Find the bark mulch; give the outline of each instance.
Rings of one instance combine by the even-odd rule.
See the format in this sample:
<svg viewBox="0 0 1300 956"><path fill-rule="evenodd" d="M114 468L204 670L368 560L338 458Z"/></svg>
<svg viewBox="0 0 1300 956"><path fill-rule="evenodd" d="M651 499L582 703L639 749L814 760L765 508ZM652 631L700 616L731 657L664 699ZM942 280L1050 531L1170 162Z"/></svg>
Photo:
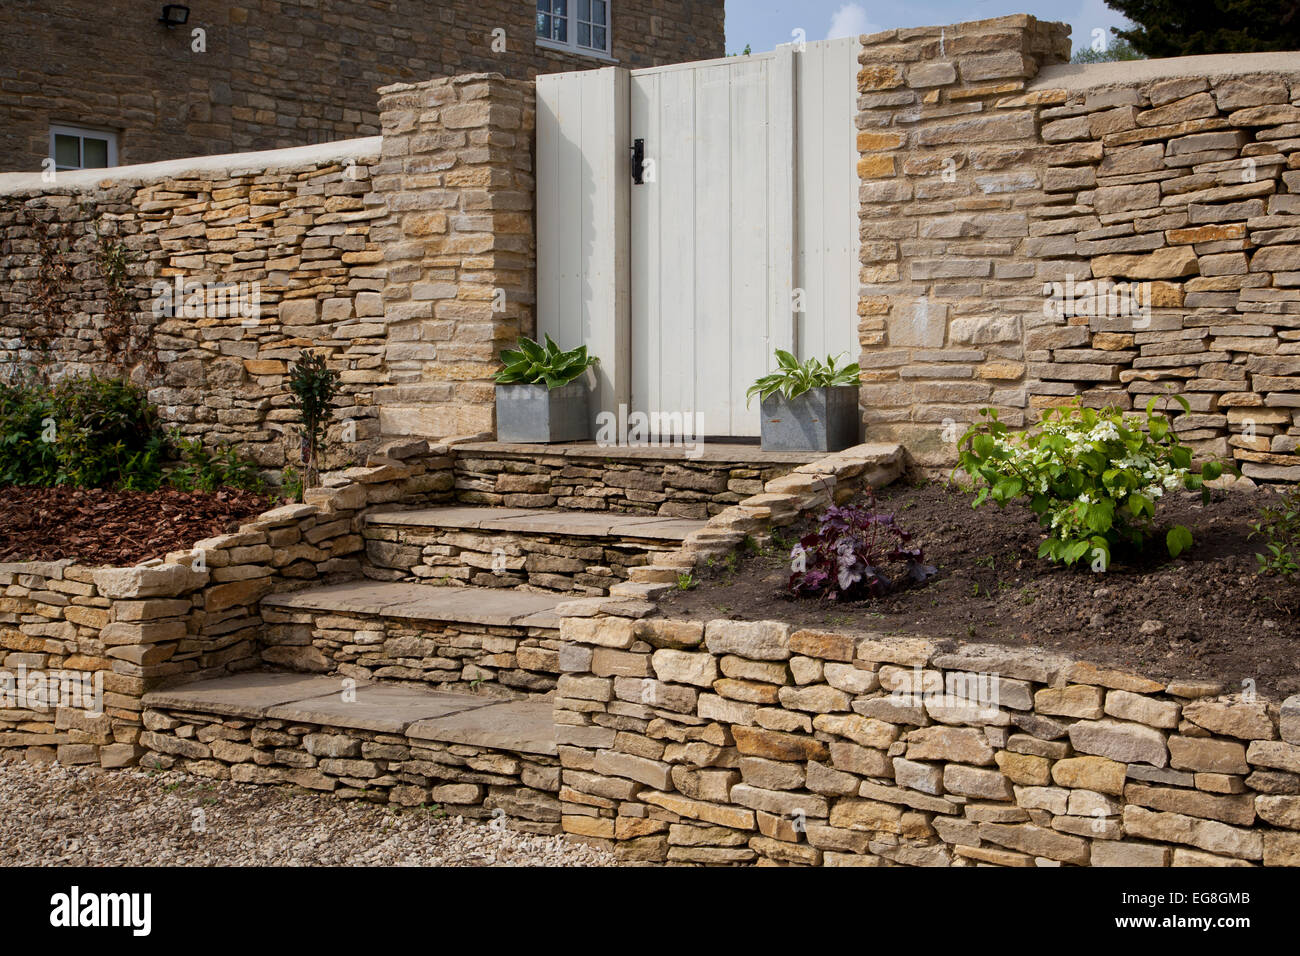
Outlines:
<svg viewBox="0 0 1300 956"><path fill-rule="evenodd" d="M269 508L269 499L248 491L222 490L215 493L183 492L167 489L151 492L118 492L77 488L0 487L0 562L71 559L90 566L127 566L191 546L197 541L234 530L242 521Z"/></svg>
<svg viewBox="0 0 1300 956"><path fill-rule="evenodd" d="M799 626L926 636L956 642L988 642L1049 648L1073 657L1128 669L1158 679L1204 679L1222 681L1235 691L1250 679L1261 693L1294 693L1300 690L1300 586L1258 574L1255 555L1264 543L1248 535L1261 507L1278 497L1269 490L1216 492L1208 507L1197 494L1165 498L1157 509L1158 534L1145 551L1116 556L1106 573L1094 573L1086 564L1070 570L1035 557L1042 535L1035 515L1023 506L970 508L971 494L938 483L883 488L877 507L896 514L901 525L913 535L940 573L924 585L876 600L836 603L788 595L789 549L803 528L785 529L786 546L748 557L735 567L715 566L693 591L673 591L660 601L664 615L700 619L783 620ZM1178 522L1191 528L1196 545L1178 559L1170 559L1164 548L1164 529Z"/></svg>

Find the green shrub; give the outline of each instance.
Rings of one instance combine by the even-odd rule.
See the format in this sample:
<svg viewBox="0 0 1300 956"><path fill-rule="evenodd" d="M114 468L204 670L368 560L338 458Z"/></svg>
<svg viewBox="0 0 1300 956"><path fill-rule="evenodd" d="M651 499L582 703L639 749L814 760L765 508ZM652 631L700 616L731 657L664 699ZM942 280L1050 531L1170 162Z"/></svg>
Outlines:
<svg viewBox="0 0 1300 956"><path fill-rule="evenodd" d="M500 356L505 367L496 374L496 384L545 384L550 389L559 388L576 380L589 368L599 362L598 358L588 355L586 346L563 352L548 334L544 346L525 337L519 338L517 350L504 350Z"/></svg>
<svg viewBox="0 0 1300 956"><path fill-rule="evenodd" d="M1290 580L1300 573L1300 488L1293 488L1282 496L1282 500L1277 506L1265 507L1260 511L1260 521L1251 525L1252 531L1250 537L1264 537L1266 551L1256 555L1261 573L1278 575Z"/></svg>
<svg viewBox="0 0 1300 956"><path fill-rule="evenodd" d="M21 381L14 384L0 383L0 484L49 486L56 483L59 467L54 439L58 435L53 398L48 389Z"/></svg>
<svg viewBox="0 0 1300 956"><path fill-rule="evenodd" d="M961 439L958 468L976 480L975 508L991 500L1000 505L1024 497L1049 534L1039 547L1039 556L1071 565L1088 556L1096 570L1108 568L1113 547L1122 543L1140 547L1153 531L1155 502L1167 492L1183 489L1200 490L1209 501L1202 481L1215 479L1223 472L1219 463L1207 462L1199 475L1191 471L1192 451L1179 442L1168 417L1154 411L1155 397L1147 405L1145 416L1128 416L1114 407L1098 411L1075 404L1047 412L1038 427L1012 437L993 409L980 410L986 420L973 425ZM1192 547L1192 536L1187 528L1177 524L1166 534L1166 546L1173 557ZM1175 397L1187 412L1188 402Z"/></svg>
<svg viewBox="0 0 1300 956"><path fill-rule="evenodd" d="M128 491L154 491L165 484L183 490L215 491L219 486L261 491L263 482L254 463L223 444L210 453L199 440L168 436L144 390L128 380L93 376L66 380L51 386L31 381L0 385L0 484L45 487L60 485ZM179 458L179 464L167 467L173 457Z"/></svg>
<svg viewBox="0 0 1300 956"><path fill-rule="evenodd" d="M149 490L158 486L165 443L156 408L149 403L143 389L127 380L95 377L69 379L50 387L31 383L0 386L0 480L7 484L50 486L57 485L111 488L128 481L132 487Z"/></svg>
<svg viewBox="0 0 1300 956"><path fill-rule="evenodd" d="M814 388L859 384L860 368L856 362L840 368L836 366L840 356L828 356L825 364L815 358L811 358L802 363L790 352L778 348L775 352L778 363L778 370L760 378L747 390L747 404L757 393L762 401L779 391L788 399L794 398Z"/></svg>
<svg viewBox="0 0 1300 956"><path fill-rule="evenodd" d="M264 482L254 462L239 455L235 448L221 442L213 449L206 448L199 439L184 439L175 436L172 440L181 462L167 472L167 484L179 490L213 492L221 488L230 488L261 492L264 488Z"/></svg>

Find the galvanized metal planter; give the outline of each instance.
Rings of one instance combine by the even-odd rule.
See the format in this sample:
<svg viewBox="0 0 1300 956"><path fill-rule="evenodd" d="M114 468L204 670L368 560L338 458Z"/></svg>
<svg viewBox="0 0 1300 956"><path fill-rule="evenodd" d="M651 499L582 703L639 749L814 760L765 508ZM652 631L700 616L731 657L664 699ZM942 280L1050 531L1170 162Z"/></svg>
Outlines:
<svg viewBox="0 0 1300 956"><path fill-rule="evenodd" d="M770 451L807 451L830 452L853 446L859 442L860 424L858 405L859 388L853 385L813 388L793 399L787 399L780 391L761 401L761 435L762 449Z"/></svg>
<svg viewBox="0 0 1300 956"><path fill-rule="evenodd" d="M555 389L549 389L546 385L528 384L496 385L497 440L502 442L545 443L587 440L590 436L590 422L588 412L589 388L585 381L581 380Z"/></svg>

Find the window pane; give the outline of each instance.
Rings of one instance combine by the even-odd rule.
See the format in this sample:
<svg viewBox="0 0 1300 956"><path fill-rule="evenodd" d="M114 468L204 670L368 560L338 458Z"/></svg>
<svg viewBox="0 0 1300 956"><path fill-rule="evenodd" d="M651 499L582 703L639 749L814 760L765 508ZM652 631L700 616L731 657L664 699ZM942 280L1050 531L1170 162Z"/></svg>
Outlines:
<svg viewBox="0 0 1300 956"><path fill-rule="evenodd" d="M602 27L593 27L593 47L603 52L607 51L606 32L606 28Z"/></svg>
<svg viewBox="0 0 1300 956"><path fill-rule="evenodd" d="M551 19L549 15L544 13L538 13L536 19L536 32L537 36L550 39L551 35Z"/></svg>
<svg viewBox="0 0 1300 956"><path fill-rule="evenodd" d="M79 137L61 134L55 134L55 141L54 156L56 167L76 169L81 167L80 146Z"/></svg>
<svg viewBox="0 0 1300 956"><path fill-rule="evenodd" d="M558 17L568 17L568 0L552 0L552 6L554 15Z"/></svg>
<svg viewBox="0 0 1300 956"><path fill-rule="evenodd" d="M580 21L591 21L591 0L578 0L578 12L577 16Z"/></svg>
<svg viewBox="0 0 1300 956"><path fill-rule="evenodd" d="M553 39L559 42L568 42L568 23L567 19L556 16L553 19L554 26L553 33Z"/></svg>
<svg viewBox="0 0 1300 956"><path fill-rule="evenodd" d="M585 47L591 47L591 28L588 23L580 21L578 24L578 45Z"/></svg>
<svg viewBox="0 0 1300 956"><path fill-rule="evenodd" d="M91 138L83 138L83 168L106 168L108 164L108 145L107 140Z"/></svg>
<svg viewBox="0 0 1300 956"><path fill-rule="evenodd" d="M606 0L592 0L592 22L596 25L607 25L607 4Z"/></svg>

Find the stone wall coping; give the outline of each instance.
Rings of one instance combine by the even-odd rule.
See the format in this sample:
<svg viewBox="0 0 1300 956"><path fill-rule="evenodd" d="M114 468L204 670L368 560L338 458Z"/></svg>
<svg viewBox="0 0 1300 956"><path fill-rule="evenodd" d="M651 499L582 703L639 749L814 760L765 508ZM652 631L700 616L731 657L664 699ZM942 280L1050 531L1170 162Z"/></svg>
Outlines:
<svg viewBox="0 0 1300 956"><path fill-rule="evenodd" d="M499 72L459 73L448 76L440 76L412 83L402 82L386 85L378 88L377 93L381 97L399 93L427 89L434 86L447 85L461 86L485 82L501 83L518 87L525 87L533 85L533 80L509 77Z"/></svg>
<svg viewBox="0 0 1300 956"><path fill-rule="evenodd" d="M205 178L230 178L238 174L260 174L352 161L377 162L381 154L382 137L374 136L328 143L279 149L187 158L104 169L58 172L56 184L44 183L41 173L0 173L0 195L31 193L55 195L66 192L86 192L109 186L135 184L172 179Z"/></svg>
<svg viewBox="0 0 1300 956"><path fill-rule="evenodd" d="M1292 52L1264 52L1208 55L1088 64L1058 64L1044 67L1028 85L1030 90L1057 89L1073 91L1113 86L1127 86L1176 77L1202 78L1231 77L1255 74L1279 74L1300 77L1300 56Z"/></svg>

